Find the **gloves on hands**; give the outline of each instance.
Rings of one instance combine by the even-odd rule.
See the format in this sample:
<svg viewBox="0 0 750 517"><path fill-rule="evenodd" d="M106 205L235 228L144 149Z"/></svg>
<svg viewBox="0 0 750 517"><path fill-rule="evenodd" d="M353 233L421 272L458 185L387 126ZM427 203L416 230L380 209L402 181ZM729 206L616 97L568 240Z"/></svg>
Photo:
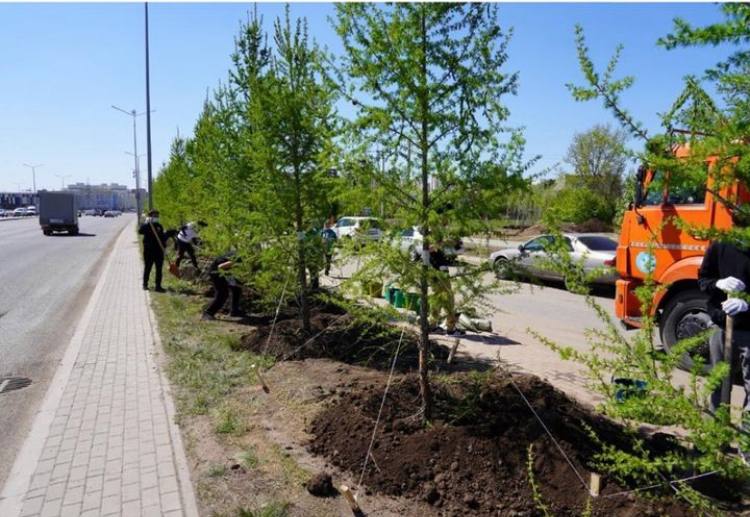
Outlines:
<svg viewBox="0 0 750 517"><path fill-rule="evenodd" d="M744 291L746 286L744 282L734 277L730 276L719 280L716 283L716 287L721 290L727 293L735 291Z"/></svg>
<svg viewBox="0 0 750 517"><path fill-rule="evenodd" d="M740 298L729 298L722 303L722 309L727 315L732 316L748 310L748 303Z"/></svg>

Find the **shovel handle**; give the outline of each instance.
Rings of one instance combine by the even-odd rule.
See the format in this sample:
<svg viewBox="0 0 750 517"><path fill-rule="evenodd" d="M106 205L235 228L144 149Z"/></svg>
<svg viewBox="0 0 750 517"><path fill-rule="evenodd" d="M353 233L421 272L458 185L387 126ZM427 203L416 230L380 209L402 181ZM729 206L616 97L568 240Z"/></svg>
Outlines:
<svg viewBox="0 0 750 517"><path fill-rule="evenodd" d="M729 365L729 371L728 375L724 380L721 387L721 402L724 404L729 404L731 399L731 393L733 378L733 342L734 318L727 314L725 324L724 339L723 358Z"/></svg>

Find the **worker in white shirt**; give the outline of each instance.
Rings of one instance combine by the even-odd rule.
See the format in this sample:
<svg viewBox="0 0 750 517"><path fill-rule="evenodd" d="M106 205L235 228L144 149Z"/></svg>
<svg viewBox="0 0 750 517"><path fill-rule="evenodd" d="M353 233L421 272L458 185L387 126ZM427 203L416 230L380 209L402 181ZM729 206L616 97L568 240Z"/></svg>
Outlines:
<svg viewBox="0 0 750 517"><path fill-rule="evenodd" d="M198 226L205 226L205 223L198 223L190 222L181 227L176 239L177 253L176 264L178 268L186 253L188 255L193 266L198 270L198 265L195 253L194 246L200 243L198 236L197 229Z"/></svg>

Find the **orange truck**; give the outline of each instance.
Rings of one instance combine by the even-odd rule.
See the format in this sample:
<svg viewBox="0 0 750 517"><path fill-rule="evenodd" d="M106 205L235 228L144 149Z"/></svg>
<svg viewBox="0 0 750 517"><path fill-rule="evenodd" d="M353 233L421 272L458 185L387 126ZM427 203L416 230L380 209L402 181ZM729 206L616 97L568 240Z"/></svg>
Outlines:
<svg viewBox="0 0 750 517"><path fill-rule="evenodd" d="M730 228L733 224L730 210L711 193L712 181L708 172L716 160L710 157L706 162L706 179L702 185L670 187L670 175L668 171L649 170L643 167L638 170L635 198L624 214L616 256L616 267L620 277L616 282L615 313L627 329L640 327L642 318L641 305L635 294L635 289L642 284L649 273L658 285L666 286L654 295L651 311L658 325L663 346L668 349L681 339L690 337L712 325L706 309L707 296L699 290L697 280L699 267L709 242L696 238L687 231L679 229L672 221L677 218L698 227ZM736 183L721 187L717 192L721 198L746 202L750 199L746 186ZM685 158L690 150L686 147L678 147L675 152L678 158ZM708 351L705 345L697 351L707 359ZM682 366L689 367L693 361L686 357Z"/></svg>

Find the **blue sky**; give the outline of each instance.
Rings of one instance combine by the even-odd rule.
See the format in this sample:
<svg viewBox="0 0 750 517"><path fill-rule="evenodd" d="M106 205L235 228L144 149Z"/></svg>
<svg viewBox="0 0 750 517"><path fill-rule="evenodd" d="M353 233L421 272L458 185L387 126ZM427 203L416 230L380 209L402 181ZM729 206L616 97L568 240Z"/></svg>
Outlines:
<svg viewBox="0 0 750 517"><path fill-rule="evenodd" d="M31 173L22 163L43 163L37 171L37 188L59 188L61 181L56 175L70 175L65 181L132 183L133 158L124 153L132 150L132 119L110 108L111 104L145 111L143 4L124 4L0 4L0 190L31 188ZM682 88L681 78L690 73L697 74L730 53L726 48L683 49L669 52L655 45L656 39L670 31L675 15L701 25L722 19L716 4L669 4L501 4L501 24L514 30L507 69L520 71L519 94L505 100L511 111L510 125L526 127L528 155L542 154L538 169L561 161L573 135L598 123L612 122L611 116L597 103L575 103L564 84L582 81L575 54L573 24L583 24L594 60L602 67L618 43L625 45L619 73L636 75L636 86L623 97L630 110L652 130L658 128L657 112L665 111ZM235 35L251 4L150 4L152 126L153 165L155 173L168 156L170 143L178 129L182 135L191 133L207 91L226 78ZM335 53L342 48L327 19L334 11L332 4L291 4L292 15L308 17L311 35ZM274 18L283 14L284 4L258 4L258 10L269 28ZM138 119L139 153L145 153L145 118ZM140 160L145 179L146 158Z"/></svg>

